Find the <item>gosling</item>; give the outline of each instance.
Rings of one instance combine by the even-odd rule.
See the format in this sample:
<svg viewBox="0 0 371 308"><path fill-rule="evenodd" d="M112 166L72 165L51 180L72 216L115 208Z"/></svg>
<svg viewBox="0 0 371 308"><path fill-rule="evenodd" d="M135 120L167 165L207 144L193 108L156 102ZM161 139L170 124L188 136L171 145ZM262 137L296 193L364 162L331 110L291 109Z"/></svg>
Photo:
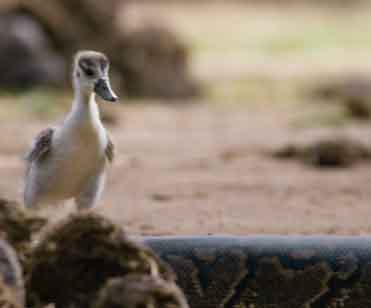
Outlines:
<svg viewBox="0 0 371 308"><path fill-rule="evenodd" d="M71 110L63 122L61 126L43 130L35 139L31 148L26 156L26 168L24 194L24 203L27 208L38 208L43 205L54 204L70 199L74 199L77 209L84 210L93 208L97 203L104 187L107 165L114 159L114 146L106 130L101 121L98 106L95 98L96 94L106 101L115 102L119 99L111 89L108 73L109 69L109 61L104 54L93 51L80 51L75 55L73 69L74 99Z"/></svg>

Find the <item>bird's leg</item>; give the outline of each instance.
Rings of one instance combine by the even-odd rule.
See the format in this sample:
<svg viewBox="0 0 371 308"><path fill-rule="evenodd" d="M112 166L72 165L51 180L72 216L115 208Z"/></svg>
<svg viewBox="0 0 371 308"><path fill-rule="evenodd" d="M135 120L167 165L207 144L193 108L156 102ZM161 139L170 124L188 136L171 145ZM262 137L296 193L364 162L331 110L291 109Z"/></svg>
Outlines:
<svg viewBox="0 0 371 308"><path fill-rule="evenodd" d="M75 198L75 203L78 210L87 210L93 208L96 204L99 199L104 187L105 181L105 173L101 173L96 176L92 177L92 179L88 181L88 182L85 189Z"/></svg>

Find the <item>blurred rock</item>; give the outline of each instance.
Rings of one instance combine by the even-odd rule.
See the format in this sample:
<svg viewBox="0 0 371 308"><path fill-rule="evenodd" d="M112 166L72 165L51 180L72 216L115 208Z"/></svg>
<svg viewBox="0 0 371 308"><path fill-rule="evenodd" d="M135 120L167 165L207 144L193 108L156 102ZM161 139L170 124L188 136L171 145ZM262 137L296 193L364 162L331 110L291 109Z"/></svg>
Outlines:
<svg viewBox="0 0 371 308"><path fill-rule="evenodd" d="M4 241L0 239L0 303L2 307L17 308L15 307L23 308L25 300L25 293L21 267L20 266L15 253L11 247Z"/></svg>
<svg viewBox="0 0 371 308"><path fill-rule="evenodd" d="M371 149L359 142L346 138L335 138L331 139L323 139L312 144L303 146L297 145L288 145L274 152L273 156L277 158L286 159L298 159L304 162L319 168L334 167L348 167L358 162L371 159Z"/></svg>
<svg viewBox="0 0 371 308"><path fill-rule="evenodd" d="M160 278L147 275L129 275L124 278L118 278L109 280L105 286L100 292L97 302L94 306L94 308L108 308L112 307L119 308L136 308L140 307L145 308L187 308L189 307L185 298L181 290L176 286L174 282L169 282L165 281Z"/></svg>
<svg viewBox="0 0 371 308"><path fill-rule="evenodd" d="M24 29L23 25L27 23L26 29L32 34L18 36L12 33L21 30L12 30L9 35L6 30L0 32L0 41L4 41L4 45L13 42L13 47L5 49L9 55L3 63L7 74L3 74L3 78L14 80L13 85L20 87L31 85L43 85L56 82L59 86L64 84L61 80L67 81L69 75L61 69L66 63L70 63L75 51L82 49L95 49L106 53L111 61L113 79L118 83L122 91L126 91L129 96L147 96L167 98L176 97L189 97L199 93L198 88L188 73L188 52L186 48L174 34L163 28L150 26L135 30L121 30L116 23L116 18L127 1L121 0L108 0L104 1L94 0L67 0L63 1L55 0L44 1L38 0L14 0L4 6L0 6L0 11L6 12L0 19L3 23L1 28L6 29L11 25L15 29ZM26 59L28 65L20 64L11 57L13 51L17 58ZM14 78L9 72L16 71L22 77ZM45 60L41 64L39 58ZM32 82L28 80L33 77Z"/></svg>
<svg viewBox="0 0 371 308"><path fill-rule="evenodd" d="M157 256L150 250L128 239L126 235L121 229L102 217L90 214L73 215L62 222L52 227L41 237L39 242L31 253L27 269L28 277L27 284L28 296L28 305L55 303L57 308L72 307L88 308L96 301L97 293L104 285L108 279L120 276L124 277L129 274L150 274L157 275L167 281L174 281L173 272L159 260Z"/></svg>
<svg viewBox="0 0 371 308"><path fill-rule="evenodd" d="M59 56L52 48L50 42L46 33L34 19L20 12L7 13L0 14L0 88L4 89L15 88L27 88L39 85L55 86L63 84L65 73L65 63L63 57Z"/></svg>

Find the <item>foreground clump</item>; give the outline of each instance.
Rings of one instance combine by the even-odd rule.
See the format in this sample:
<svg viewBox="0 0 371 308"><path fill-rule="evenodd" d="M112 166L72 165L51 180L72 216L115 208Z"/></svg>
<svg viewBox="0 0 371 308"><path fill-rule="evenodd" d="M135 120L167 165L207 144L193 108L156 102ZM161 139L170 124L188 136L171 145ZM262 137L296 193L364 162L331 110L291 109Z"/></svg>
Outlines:
<svg viewBox="0 0 371 308"><path fill-rule="evenodd" d="M10 246L4 241L0 239L0 307L6 307L10 308L21 307L24 305L24 298L25 294L22 273L19 263L17 259L16 254Z"/></svg>
<svg viewBox="0 0 371 308"><path fill-rule="evenodd" d="M274 152L273 156L277 158L286 159L298 159L317 167L347 167L362 160L367 160L371 158L371 149L359 142L345 138L337 138L333 139L326 139L318 141L312 144L303 146L295 145L288 145Z"/></svg>
<svg viewBox="0 0 371 308"><path fill-rule="evenodd" d="M17 202L0 199L0 236L7 240L17 251L21 259L24 254L31 241L33 234L39 231L42 227L46 225L46 220L42 218L34 216L25 212L20 206Z"/></svg>
<svg viewBox="0 0 371 308"><path fill-rule="evenodd" d="M97 294L108 279L133 274L155 274L167 281L173 281L174 277L172 271L162 263L152 251L129 240L123 231L103 217L91 214L78 214L70 217L63 222L53 227L40 237L40 241L31 253L27 268L28 278L26 282L28 293L27 297L29 306L43 306L53 302L57 308L72 307L86 308L96 301Z"/></svg>
<svg viewBox="0 0 371 308"><path fill-rule="evenodd" d="M94 306L94 308L160 308L188 308L188 305L183 294L177 286L172 282L168 282L156 277L145 275L129 275L124 278L118 278L110 280L100 292L97 302Z"/></svg>

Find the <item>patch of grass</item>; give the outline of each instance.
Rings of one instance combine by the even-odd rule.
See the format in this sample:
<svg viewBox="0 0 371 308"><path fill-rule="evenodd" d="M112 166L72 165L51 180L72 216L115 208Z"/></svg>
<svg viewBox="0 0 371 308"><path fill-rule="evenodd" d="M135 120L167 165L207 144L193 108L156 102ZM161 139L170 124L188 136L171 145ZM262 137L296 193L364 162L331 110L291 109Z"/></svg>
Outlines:
<svg viewBox="0 0 371 308"><path fill-rule="evenodd" d="M0 109L4 114L9 113L17 115L24 114L30 115L40 119L45 119L54 117L65 111L69 105L71 97L70 93L59 90L43 88L39 88L20 93L14 92L4 92L0 93Z"/></svg>
<svg viewBox="0 0 371 308"><path fill-rule="evenodd" d="M18 102L20 107L30 113L40 118L47 118L52 117L60 113L66 109L66 99L70 97L66 92L59 91L47 89L35 89L30 92L23 94L18 97Z"/></svg>
<svg viewBox="0 0 371 308"><path fill-rule="evenodd" d="M299 117L297 117L291 121L290 126L297 129L303 129L317 127L343 127L349 124L350 118L340 104L337 106L325 106L326 103L322 102L323 103L317 102L322 105L320 108L316 107L315 109L309 110L306 113Z"/></svg>
<svg viewBox="0 0 371 308"><path fill-rule="evenodd" d="M271 55L290 52L307 52L313 50L320 50L336 48L371 50L371 39L364 29L371 25L369 13L361 10L353 11L348 14L326 10L319 11L313 8L297 10L278 11L278 8L271 7L273 11L268 9L250 10L244 6L244 12L233 12L228 15L220 16L218 24L206 23L202 20L196 21L203 27L198 31L184 31L191 48L196 55L204 52L227 53L232 51L241 50L248 52L256 52Z"/></svg>
<svg viewBox="0 0 371 308"><path fill-rule="evenodd" d="M269 37L257 44L256 47L262 52L269 54L276 54L296 52L301 52L306 53L316 51L320 52L325 50L334 49L356 49L371 50L371 39L366 35L364 31L359 31L360 29L349 29L342 26L326 25L322 27L313 27L301 29L299 31L284 33L281 35Z"/></svg>
<svg viewBox="0 0 371 308"><path fill-rule="evenodd" d="M337 74L362 71L366 73L371 71L366 64L371 50L371 38L365 30L371 26L370 10L364 9L340 10L326 9L319 9L313 6L282 9L274 5L258 7L251 5L234 6L230 5L214 5L204 12L187 8L178 13L176 27L186 40L189 45L192 56L192 68L197 77L208 84L206 94L212 99L234 101L249 101L255 97L275 100L282 94L282 100L297 94L293 89L296 85L294 78L308 77L315 79L330 73ZM253 76L250 74L259 74L264 76L264 82ZM210 14L213 18L207 18Z"/></svg>
<svg viewBox="0 0 371 308"><path fill-rule="evenodd" d="M206 87L205 95L212 101L217 102L250 103L248 104L259 103L266 103L291 102L296 100L299 94L297 84L291 80L277 80L270 78L259 77L255 78L243 78L236 80L226 80L212 83Z"/></svg>

